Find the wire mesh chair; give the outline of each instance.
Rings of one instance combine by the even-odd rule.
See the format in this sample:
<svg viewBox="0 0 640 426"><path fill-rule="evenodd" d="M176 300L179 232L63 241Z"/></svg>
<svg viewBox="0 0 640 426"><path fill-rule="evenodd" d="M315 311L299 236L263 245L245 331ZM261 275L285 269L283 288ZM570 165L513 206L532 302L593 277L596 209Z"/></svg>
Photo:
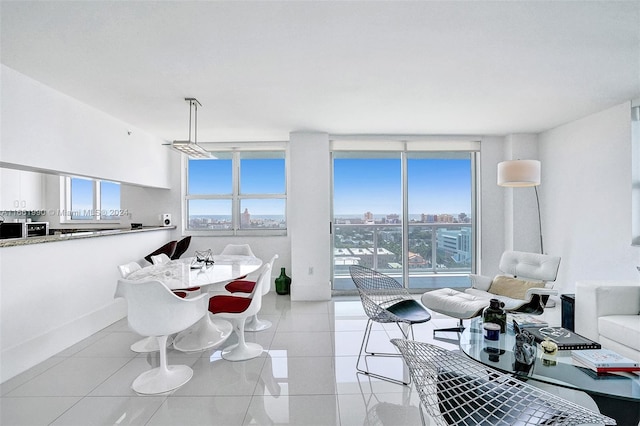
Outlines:
<svg viewBox="0 0 640 426"><path fill-rule="evenodd" d="M405 339L410 336L413 340L413 324L428 322L432 315L418 302L412 296L401 284L391 277L368 268L357 265L351 265L350 272L353 282L358 290L363 307L368 319L360 349L356 366L357 371L366 375L398 384L408 385L411 381L405 381L374 373L360 366L363 352L368 356L391 357L401 357L399 353L370 352L368 348L369 340L373 323L395 323Z"/></svg>
<svg viewBox="0 0 640 426"><path fill-rule="evenodd" d="M403 339L390 340L400 351L409 369L420 397L422 405L436 425L563 425L596 424L616 425L616 421L612 419L523 382L510 375L490 368L461 355L430 344ZM425 425L424 412L420 410L422 421Z"/></svg>

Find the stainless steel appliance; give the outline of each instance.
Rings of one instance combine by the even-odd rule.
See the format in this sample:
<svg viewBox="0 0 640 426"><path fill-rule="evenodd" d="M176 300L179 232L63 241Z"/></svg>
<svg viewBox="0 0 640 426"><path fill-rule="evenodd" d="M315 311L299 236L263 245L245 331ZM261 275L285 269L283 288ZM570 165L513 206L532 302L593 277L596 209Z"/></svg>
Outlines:
<svg viewBox="0 0 640 426"><path fill-rule="evenodd" d="M4 222L0 224L0 239L23 238L24 232L24 223L18 222Z"/></svg>
<svg viewBox="0 0 640 426"><path fill-rule="evenodd" d="M0 239L22 238L44 236L48 235L49 231L49 222L4 222L0 224Z"/></svg>
<svg viewBox="0 0 640 426"><path fill-rule="evenodd" d="M24 237L31 237L44 236L48 235L49 227L49 222L28 222L24 224L25 226Z"/></svg>

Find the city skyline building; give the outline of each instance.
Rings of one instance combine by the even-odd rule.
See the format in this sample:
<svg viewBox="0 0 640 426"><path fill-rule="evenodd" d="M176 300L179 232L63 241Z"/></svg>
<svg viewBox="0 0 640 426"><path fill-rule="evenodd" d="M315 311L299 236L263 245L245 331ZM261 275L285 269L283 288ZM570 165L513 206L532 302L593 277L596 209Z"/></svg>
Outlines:
<svg viewBox="0 0 640 426"><path fill-rule="evenodd" d="M245 208L245 209L241 216L241 227L249 227L251 223L251 215L248 210L248 208Z"/></svg>

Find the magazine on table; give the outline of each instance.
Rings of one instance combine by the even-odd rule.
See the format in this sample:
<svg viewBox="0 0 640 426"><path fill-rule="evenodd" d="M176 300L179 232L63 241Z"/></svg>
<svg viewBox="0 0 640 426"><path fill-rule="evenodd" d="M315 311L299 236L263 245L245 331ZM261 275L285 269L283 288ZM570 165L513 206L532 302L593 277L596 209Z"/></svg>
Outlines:
<svg viewBox="0 0 640 426"><path fill-rule="evenodd" d="M597 342L591 340L576 333L561 327L532 327L527 329L530 333L534 335L536 342L540 343L547 338L554 342L558 345L558 350L572 350L595 349L600 349L601 345Z"/></svg>
<svg viewBox="0 0 640 426"><path fill-rule="evenodd" d="M548 323L538 316L528 314L520 313L508 313L508 319L507 323L511 328L513 323L512 321L516 321L520 329L524 329L534 327L544 327L548 326Z"/></svg>

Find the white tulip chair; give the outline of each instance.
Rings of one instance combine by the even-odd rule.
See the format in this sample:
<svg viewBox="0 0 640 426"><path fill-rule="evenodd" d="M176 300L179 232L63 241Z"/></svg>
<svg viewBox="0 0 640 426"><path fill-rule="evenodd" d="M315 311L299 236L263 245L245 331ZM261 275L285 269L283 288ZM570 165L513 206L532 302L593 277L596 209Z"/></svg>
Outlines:
<svg viewBox="0 0 640 426"><path fill-rule="evenodd" d="M268 263L263 265L253 290L249 297L242 297L230 295L217 295L210 298L209 303L209 310L214 316L229 320L233 323L233 329L236 334L239 342L226 348L222 352L222 358L231 361L238 361L251 359L260 356L263 351L262 346L256 343L247 343L245 339L245 323L248 318L254 315L260 310L262 298L262 286L269 285L269 281L271 274L271 265Z"/></svg>
<svg viewBox="0 0 640 426"><path fill-rule="evenodd" d="M208 295L203 294L198 297L189 299L182 298L176 295L163 284L157 280L143 281L135 281L120 279L116 290L115 297L121 297L127 300L128 323L133 330L144 336L150 336L155 338L160 349L160 365L139 375L134 381L131 386L134 391L140 394L161 394L178 388L188 382L193 375L193 370L187 365L167 365L167 340L170 335L181 331L193 325L207 313Z"/></svg>

